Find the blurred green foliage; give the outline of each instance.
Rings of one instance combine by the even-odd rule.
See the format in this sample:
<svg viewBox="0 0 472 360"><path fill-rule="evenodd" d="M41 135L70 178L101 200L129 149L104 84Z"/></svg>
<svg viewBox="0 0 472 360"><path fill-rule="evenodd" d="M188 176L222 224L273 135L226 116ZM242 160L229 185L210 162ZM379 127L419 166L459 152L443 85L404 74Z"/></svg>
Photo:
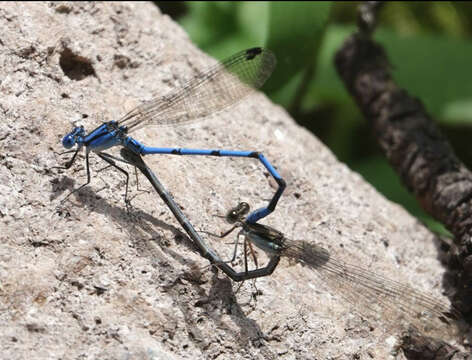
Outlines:
<svg viewBox="0 0 472 360"><path fill-rule="evenodd" d="M313 131L340 159L362 175L388 198L401 204L409 211L434 229L446 233L444 229L421 210L416 201L405 189L378 149L362 116L337 76L333 63L333 56L344 40L355 30L357 2L221 2L217 1L187 2L156 2L161 10L173 16L187 31L194 42L207 53L221 59L241 49L263 45L275 52L278 60L277 68L264 90L276 102L286 107L299 123ZM393 75L398 83L420 99L448 136L462 160L470 167L472 163L472 152L469 141L472 130L472 86L469 61L472 57L472 44L469 40L472 30L472 4L459 2L388 2L381 11L375 37L385 48L393 66Z"/></svg>

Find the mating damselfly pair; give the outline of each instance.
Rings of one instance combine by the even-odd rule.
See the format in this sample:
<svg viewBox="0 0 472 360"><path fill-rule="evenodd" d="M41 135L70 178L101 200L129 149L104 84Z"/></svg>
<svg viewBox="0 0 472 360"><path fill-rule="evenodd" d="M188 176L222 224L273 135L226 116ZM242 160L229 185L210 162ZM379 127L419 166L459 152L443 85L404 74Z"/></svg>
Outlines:
<svg viewBox="0 0 472 360"><path fill-rule="evenodd" d="M352 296L370 296L376 303L377 311L395 311L417 323L419 318L421 323L429 323L429 319L436 321L447 322L453 312L443 303L412 288L336 258L320 246L306 241L290 241L279 231L257 222L274 210L285 188L285 182L261 152L250 151L149 147L142 144L127 134L146 125L172 125L190 122L202 118L226 108L240 100L264 83L274 69L276 57L269 51L262 48L252 48L236 54L192 79L181 88L164 97L151 100L132 110L119 120L104 123L89 133L81 126L75 128L63 138L63 144L68 150L77 144L77 149L65 168L71 168L80 149L85 148L87 177L87 182L73 192L90 183L89 153L93 152L105 161L125 174L127 178L125 196L128 188L128 173L117 165L117 160L136 166L150 182L199 249L202 255L236 281L270 275L278 264L281 256L297 259L317 272L323 280L331 280L339 291L347 293ZM151 154L192 155L256 158L261 162L278 184L278 188L266 207L250 212L247 204L243 202L228 213L227 220L235 225L220 237L224 237L238 227L244 239L244 250L245 267L243 271L237 271L229 265L236 256L237 240L233 259L225 261L209 246L188 220L170 195L140 156ZM246 246L254 253L251 243L268 254L270 259L265 267L256 266L254 270L247 267ZM122 147L120 159L103 151L118 145Z"/></svg>
<svg viewBox="0 0 472 360"><path fill-rule="evenodd" d="M103 151L120 145L130 153L136 155L164 154L173 155L235 157L254 158L259 160L269 172L278 184L278 188L267 206L251 213L247 220L255 223L273 211L285 188L285 182L262 153L254 151L148 147L127 135L131 132L146 125L176 125L197 120L220 111L237 102L249 94L255 89L263 85L275 67L275 56L269 50L258 47L249 49L236 54L196 76L179 89L163 97L151 100L132 110L119 120L106 122L87 134L83 126L75 127L69 134L65 135L62 142L64 147L70 149L77 144L77 150L71 150L75 153L63 168L67 169L72 166L79 151L85 147L87 182L71 192L68 196L90 183L89 153L93 152L110 165L116 168L126 176L125 200L127 196L129 175L124 169L117 165L116 161L127 162L122 158L118 158ZM203 256L219 266L224 272L234 280L241 280L243 275L238 275L227 265L223 263L212 249L199 236L194 239ZM268 275L257 270L253 276ZM173 212L181 210L170 208ZM161 192L159 185L156 190ZM189 228L183 225L186 230Z"/></svg>

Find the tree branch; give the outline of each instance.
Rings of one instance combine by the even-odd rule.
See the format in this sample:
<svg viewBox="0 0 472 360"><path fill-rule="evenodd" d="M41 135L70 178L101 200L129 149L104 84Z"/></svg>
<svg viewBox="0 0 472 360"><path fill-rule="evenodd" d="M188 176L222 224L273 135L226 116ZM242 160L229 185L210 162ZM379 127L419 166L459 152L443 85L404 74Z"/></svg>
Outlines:
<svg viewBox="0 0 472 360"><path fill-rule="evenodd" d="M454 306L469 316L472 311L472 242L472 174L455 155L451 146L419 100L411 96L394 82L391 75L391 66L383 48L369 37L375 27L377 12L380 6L378 2L370 2L360 7L359 18L359 32L349 37L338 51L335 58L335 66L346 87L359 106L371 127L380 147L408 190L414 194L423 208L437 220L441 222L454 236L454 242L446 248L448 267L453 276L455 291L451 300ZM418 337L409 337L410 343ZM418 348L424 345L420 342L416 342Z"/></svg>

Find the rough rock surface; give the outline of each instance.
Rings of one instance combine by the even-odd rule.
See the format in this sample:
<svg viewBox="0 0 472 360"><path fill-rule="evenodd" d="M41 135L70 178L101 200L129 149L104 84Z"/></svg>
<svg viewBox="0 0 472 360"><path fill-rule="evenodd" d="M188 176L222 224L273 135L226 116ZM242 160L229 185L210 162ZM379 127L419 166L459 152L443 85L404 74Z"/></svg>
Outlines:
<svg viewBox="0 0 472 360"><path fill-rule="evenodd" d="M4 3L0 9L0 189L0 358L17 359L182 359L384 359L392 353L398 332L387 322L371 320L353 311L351 304L326 290L310 269L282 260L272 276L238 285L208 266L156 193L137 192L132 180L133 205L128 212L123 200L124 178L112 168L98 172L105 164L92 154L92 183L60 205L66 194L86 180L83 157L68 171L52 168L65 162L68 155L59 155L62 136L72 129L72 122L79 120L89 131L105 120L116 119L142 101L176 88L197 70L205 68L211 60L192 44L183 30L150 3ZM433 235L400 207L386 200L359 176L337 161L326 147L261 94L254 94L228 111L194 125L174 128L148 127L132 135L149 145L260 150L277 167L289 185L275 212L263 221L285 232L291 238L318 242L330 250L351 254L351 261L415 286L441 299L443 270L437 258ZM145 157L197 229L221 232L228 226L213 214L221 214L240 201L247 201L254 207L263 206L275 190L275 184L255 159L191 158L155 155ZM224 258L231 255L229 241L211 242ZM151 190L143 177L140 186Z"/></svg>

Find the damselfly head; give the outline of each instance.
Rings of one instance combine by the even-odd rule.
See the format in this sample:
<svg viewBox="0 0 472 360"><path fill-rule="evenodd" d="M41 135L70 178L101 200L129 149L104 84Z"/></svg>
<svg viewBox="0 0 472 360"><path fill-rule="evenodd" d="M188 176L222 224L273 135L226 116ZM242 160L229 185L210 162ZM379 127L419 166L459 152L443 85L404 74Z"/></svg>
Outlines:
<svg viewBox="0 0 472 360"><path fill-rule="evenodd" d="M85 135L85 131L83 127L84 126L74 127L73 131L63 137L62 142L63 146L67 149L71 148L77 143L77 139Z"/></svg>
<svg viewBox="0 0 472 360"><path fill-rule="evenodd" d="M245 216L245 215L249 213L250 208L249 204L245 202L240 202L237 206L233 208L227 213L226 217L226 221L231 224L235 223L239 221L243 221Z"/></svg>

